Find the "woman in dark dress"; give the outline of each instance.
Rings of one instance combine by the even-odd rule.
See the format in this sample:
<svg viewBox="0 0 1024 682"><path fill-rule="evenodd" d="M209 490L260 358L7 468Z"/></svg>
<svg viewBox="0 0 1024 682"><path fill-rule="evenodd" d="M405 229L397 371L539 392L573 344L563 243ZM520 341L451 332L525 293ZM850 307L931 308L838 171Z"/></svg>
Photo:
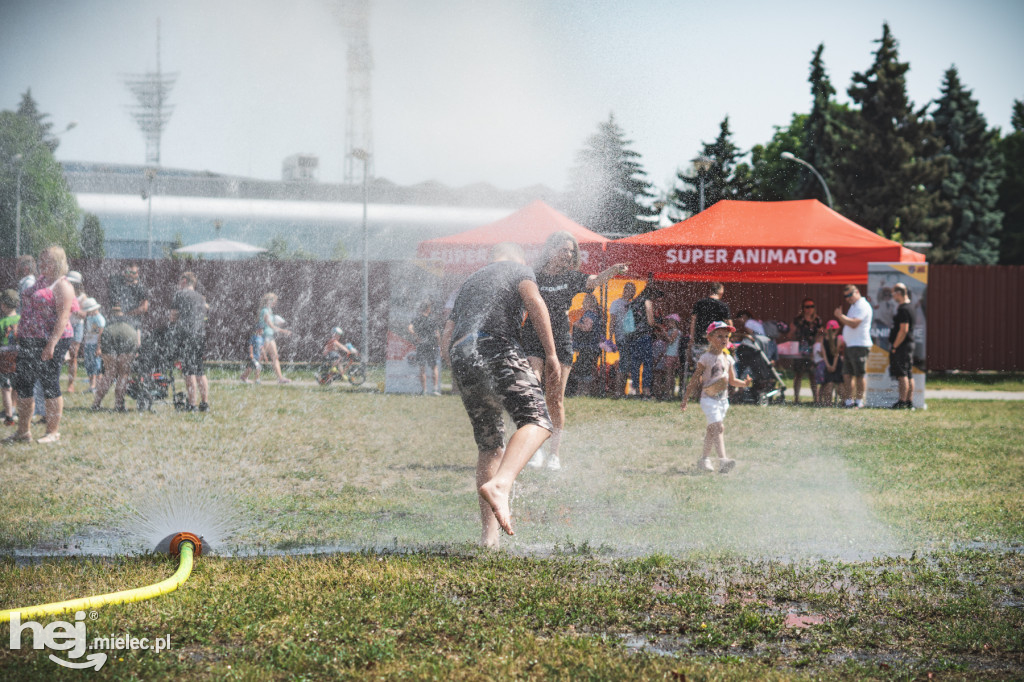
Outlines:
<svg viewBox="0 0 1024 682"><path fill-rule="evenodd" d="M540 451L531 462L531 466L540 467L546 462L550 469L561 469L559 457L561 435L564 424L564 401L565 387L573 364L573 351L571 327L567 313L575 296L580 293L590 292L606 283L613 277L627 272L626 264L615 264L597 275L587 275L579 271L581 260L579 245L575 237L567 231L553 233L546 241L535 274L540 293L548 308L558 359L561 365L561 389L556 395L549 392L546 396L547 405L555 429L549 442L550 453L546 455ZM523 346L534 372L542 379L544 352L531 321L527 318L523 335Z"/></svg>

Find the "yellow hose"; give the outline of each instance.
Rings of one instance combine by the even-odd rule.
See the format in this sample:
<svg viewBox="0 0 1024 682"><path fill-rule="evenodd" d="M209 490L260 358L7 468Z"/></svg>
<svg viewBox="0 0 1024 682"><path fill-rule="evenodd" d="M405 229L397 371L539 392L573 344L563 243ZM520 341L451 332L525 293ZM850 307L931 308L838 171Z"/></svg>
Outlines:
<svg viewBox="0 0 1024 682"><path fill-rule="evenodd" d="M95 609L105 605L135 602L146 600L172 592L188 579L192 571L196 546L191 540L184 540L179 544L180 562L177 571L169 578L153 585L117 592L65 601L0 611L0 622L9 622L13 613L20 613L21 620L30 619L43 615L56 615L64 612Z"/></svg>

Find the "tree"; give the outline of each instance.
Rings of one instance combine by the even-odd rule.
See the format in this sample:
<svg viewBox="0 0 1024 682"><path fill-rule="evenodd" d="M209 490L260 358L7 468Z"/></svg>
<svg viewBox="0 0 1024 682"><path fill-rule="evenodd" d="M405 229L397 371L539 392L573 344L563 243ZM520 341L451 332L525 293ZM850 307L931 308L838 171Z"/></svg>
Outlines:
<svg viewBox="0 0 1024 682"><path fill-rule="evenodd" d="M817 48L812 59L808 81L811 85L812 107L803 127L802 153L792 152L812 165L820 174L830 188L837 185L837 171L847 147L848 130L845 121L849 116L848 108L833 101L836 92L830 81L822 58L824 47L823 42ZM801 183L796 189L795 198L817 198L827 204L827 197L821 182L805 167L801 172Z"/></svg>
<svg viewBox="0 0 1024 682"><path fill-rule="evenodd" d="M68 189L62 168L53 156L56 140L48 141L46 137L47 124L40 122L46 117L34 110L34 103L26 93L30 106L22 103L25 114L9 111L0 111L0 257L14 257L16 247L16 231L19 195L21 224L20 253L37 253L46 246L56 244L62 246L70 257L80 253L78 229L79 210L73 194Z"/></svg>
<svg viewBox="0 0 1024 682"><path fill-rule="evenodd" d="M703 150L699 158L706 159L710 162L706 171L702 172L699 168L694 167L687 172L679 171L676 176L682 185L675 188L671 196L673 202L678 209L688 215L694 215L701 210L700 192L702 176L704 188L704 209L724 199L751 199L751 169L746 165L738 166L738 160L742 155L739 149L732 141L732 135L729 129L729 119L727 115L721 123L719 135L713 143L703 143Z"/></svg>
<svg viewBox="0 0 1024 682"><path fill-rule="evenodd" d="M98 217L91 213L85 213L80 235L81 255L86 258L91 258L102 259L105 255L104 243L105 239L104 231Z"/></svg>
<svg viewBox="0 0 1024 682"><path fill-rule="evenodd" d="M999 197L999 186L1004 174L997 144L998 132L989 128L969 90L962 86L957 69L953 66L946 72L941 92L933 117L938 135L944 140L942 155L947 161L948 172L941 182L939 195L952 206L952 228L947 251L954 262L967 265L996 264L999 254L999 237L1003 216L996 207Z"/></svg>
<svg viewBox="0 0 1024 682"><path fill-rule="evenodd" d="M764 145L758 144L751 149L750 178L746 185L750 200L763 201L779 201L808 198L801 194L803 168L799 165L781 158L781 153L787 151L803 159L805 155L805 131L808 118L807 114L794 114L789 127L775 127L775 132L771 140ZM744 164L739 164L738 171Z"/></svg>
<svg viewBox="0 0 1024 682"><path fill-rule="evenodd" d="M261 257L272 260L316 260L316 256L310 252L300 247L290 251L290 243L287 237L280 235L275 235L271 240L264 245L266 252L260 254Z"/></svg>
<svg viewBox="0 0 1024 682"><path fill-rule="evenodd" d="M650 205L654 195L640 161L640 154L630 149L631 141L625 139L625 134L610 113L608 121L599 124L598 132L588 138L585 147L578 153L576 166L571 174L568 202L570 216L590 229L603 235L620 234L637 234L654 228L656 224L639 220L637 216L651 216L656 215Z"/></svg>
<svg viewBox="0 0 1024 682"><path fill-rule="evenodd" d="M998 207L1003 213L1003 224L1000 251L1000 263L1024 265L1024 101L1015 100L1011 120L1013 132L1003 138L999 144L1003 159L1004 177L1000 185Z"/></svg>
<svg viewBox="0 0 1024 682"><path fill-rule="evenodd" d="M889 238L933 242L932 259L941 262L948 257L946 248L952 223L948 205L939 197L939 185L944 174L944 160L939 157L940 143L934 133L934 123L926 118L926 109L915 110L906 93L906 75L910 65L898 60L897 42L891 33L888 24L884 24L874 62L866 72L854 74L848 93L858 108L850 117L850 147L836 173L839 199L847 217Z"/></svg>
<svg viewBox="0 0 1024 682"><path fill-rule="evenodd" d="M55 152L59 144L59 139L50 135L53 124L47 121L50 115L40 112L37 104L31 94L30 87L23 95L17 111L17 114L32 122L35 128L35 138L42 141L49 148L51 152Z"/></svg>

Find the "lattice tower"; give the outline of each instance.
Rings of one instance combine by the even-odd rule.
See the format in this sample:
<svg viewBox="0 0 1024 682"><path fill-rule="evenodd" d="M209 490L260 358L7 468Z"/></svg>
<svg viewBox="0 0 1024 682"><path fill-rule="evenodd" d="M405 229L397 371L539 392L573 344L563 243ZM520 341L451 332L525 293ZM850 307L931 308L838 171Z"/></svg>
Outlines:
<svg viewBox="0 0 1024 682"><path fill-rule="evenodd" d="M140 74L131 74L123 76L124 83L136 98L138 104L127 108L143 133L146 141L146 164L160 166L160 156L161 136L168 123L174 107L168 103L169 95L178 77L177 73L163 73L161 69L160 50L160 28L158 20L157 31L157 51L156 70Z"/></svg>
<svg viewBox="0 0 1024 682"><path fill-rule="evenodd" d="M347 47L347 92L345 133L344 183L354 184L362 181L363 161L353 156L353 152L360 149L370 154L365 166L368 177L373 177L374 168L371 95L373 60L369 39L369 28L370 0L335 0L334 13L341 23Z"/></svg>

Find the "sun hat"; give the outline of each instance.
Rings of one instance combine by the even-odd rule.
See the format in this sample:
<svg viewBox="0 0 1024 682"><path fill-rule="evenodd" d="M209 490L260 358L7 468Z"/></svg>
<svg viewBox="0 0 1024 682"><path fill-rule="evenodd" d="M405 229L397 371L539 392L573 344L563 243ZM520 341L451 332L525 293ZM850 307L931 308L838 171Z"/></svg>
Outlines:
<svg viewBox="0 0 1024 682"><path fill-rule="evenodd" d="M72 270L67 273L66 278L70 283L77 284L83 284L83 278L80 272Z"/></svg>
<svg viewBox="0 0 1024 682"><path fill-rule="evenodd" d="M840 327L839 323L835 320L829 320L826 324L825 328L827 329L825 330L834 329L839 329Z"/></svg>
<svg viewBox="0 0 1024 682"><path fill-rule="evenodd" d="M709 334L716 330L721 329L726 329L731 332L735 332L736 330L734 327L729 325L724 322L720 321L713 322L707 327L706 334Z"/></svg>
<svg viewBox="0 0 1024 682"><path fill-rule="evenodd" d="M83 302L81 307L83 311L88 313L101 308L101 305L97 302L95 298L90 297L86 299Z"/></svg>

